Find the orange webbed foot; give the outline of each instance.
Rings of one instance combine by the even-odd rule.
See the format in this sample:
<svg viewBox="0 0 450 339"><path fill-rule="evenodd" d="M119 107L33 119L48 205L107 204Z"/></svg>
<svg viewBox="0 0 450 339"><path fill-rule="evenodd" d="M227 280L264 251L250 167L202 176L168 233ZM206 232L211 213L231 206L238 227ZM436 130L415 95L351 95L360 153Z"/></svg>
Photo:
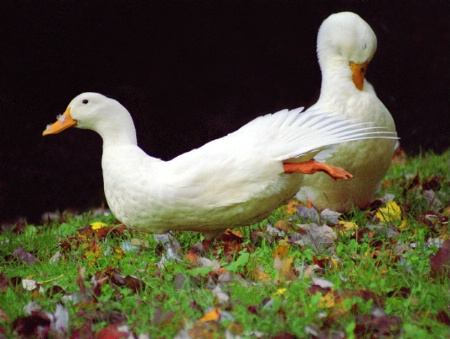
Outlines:
<svg viewBox="0 0 450 339"><path fill-rule="evenodd" d="M311 174L315 173L319 171L323 172L327 174L332 178L336 180L337 179L348 179L354 177L350 173L339 167L319 162L313 159L307 161L299 163L288 163L284 162L283 164L285 173L296 173Z"/></svg>

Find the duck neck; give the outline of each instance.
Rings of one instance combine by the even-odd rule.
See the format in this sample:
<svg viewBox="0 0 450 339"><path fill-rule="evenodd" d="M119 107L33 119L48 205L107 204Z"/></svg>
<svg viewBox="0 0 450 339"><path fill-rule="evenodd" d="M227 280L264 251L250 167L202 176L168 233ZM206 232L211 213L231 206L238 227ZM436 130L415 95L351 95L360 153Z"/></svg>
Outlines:
<svg viewBox="0 0 450 339"><path fill-rule="evenodd" d="M359 90L356 87L352 80L352 74L348 60L341 58L330 58L321 60L320 64L322 76L321 91L320 99L323 100L335 96L336 92L339 91L340 95L346 96L347 95L352 95Z"/></svg>
<svg viewBox="0 0 450 339"><path fill-rule="evenodd" d="M137 145L137 141L135 128L133 122L131 121L121 125L113 125L109 124L103 128L99 128L97 131L103 139L103 148L115 146L133 145Z"/></svg>

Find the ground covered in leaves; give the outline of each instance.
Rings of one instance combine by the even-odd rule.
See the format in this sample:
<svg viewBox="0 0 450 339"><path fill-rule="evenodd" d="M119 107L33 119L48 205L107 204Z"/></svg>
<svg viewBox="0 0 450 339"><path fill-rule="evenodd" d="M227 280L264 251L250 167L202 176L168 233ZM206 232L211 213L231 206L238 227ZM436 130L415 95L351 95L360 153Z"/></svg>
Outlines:
<svg viewBox="0 0 450 339"><path fill-rule="evenodd" d="M39 226L22 223L4 226L0 238L0 337L71 338L319 338L447 338L450 334L450 233L448 227L450 208L450 151L440 155L429 154L411 159L399 153L383 183L379 196L367 211L356 210L345 215L329 210L319 213L312 207L293 201L274 212L269 219L252 226L228 231L214 243L205 242L199 234L187 232L173 234L182 246L157 243L151 236L128 230L103 209L79 215L68 213L46 215L48 222Z"/></svg>

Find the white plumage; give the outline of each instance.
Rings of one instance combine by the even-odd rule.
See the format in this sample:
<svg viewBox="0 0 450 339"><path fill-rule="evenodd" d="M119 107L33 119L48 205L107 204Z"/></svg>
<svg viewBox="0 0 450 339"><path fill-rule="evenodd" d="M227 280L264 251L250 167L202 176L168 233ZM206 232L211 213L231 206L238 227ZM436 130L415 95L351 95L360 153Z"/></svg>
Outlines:
<svg viewBox="0 0 450 339"><path fill-rule="evenodd" d="M392 138L393 136L366 123L350 122L326 113L315 112L301 113L301 109L285 110L257 118L235 132L168 161L164 161L149 156L137 146L134 124L128 111L118 102L96 93L83 93L72 100L64 114L64 119L60 119L44 131L43 135L57 133L71 126L93 130L100 134L103 140L102 166L106 199L111 210L118 219L128 226L151 233L162 233L172 230L190 230L203 232L209 239L229 227L249 225L266 217L275 209L294 196L299 189L303 178L302 173L286 174L283 163L308 161L323 150L328 150L331 146L344 141L369 138Z"/></svg>
<svg viewBox="0 0 450 339"><path fill-rule="evenodd" d="M379 99L372 86L365 78L365 74L368 62L372 59L377 47L376 35L368 24L356 14L349 12L341 12L329 16L322 24L319 30L317 41L317 52L322 75L322 83L320 97L316 104L307 110L332 112L344 119L357 119L363 122L372 122L382 127L396 135L395 123L389 111ZM379 187L380 182L389 168L397 141L393 139L371 139L351 142L339 145L332 156L326 162L341 167L353 174L353 179L345 182L332 180L326 175L322 173L306 177L296 197L301 200L309 199L317 209L329 208L338 211L345 212L350 210L353 206L364 208L368 206L374 197Z"/></svg>

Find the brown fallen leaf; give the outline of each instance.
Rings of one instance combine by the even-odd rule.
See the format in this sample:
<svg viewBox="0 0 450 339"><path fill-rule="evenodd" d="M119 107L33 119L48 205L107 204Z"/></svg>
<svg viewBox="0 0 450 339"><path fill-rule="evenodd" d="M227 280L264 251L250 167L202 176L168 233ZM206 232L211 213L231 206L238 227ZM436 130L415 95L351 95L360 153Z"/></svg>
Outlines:
<svg viewBox="0 0 450 339"><path fill-rule="evenodd" d="M7 276L3 273L0 273L0 293L2 293L6 292L9 287L9 280Z"/></svg>
<svg viewBox="0 0 450 339"><path fill-rule="evenodd" d="M294 258L292 257L288 257L281 259L277 256L274 258L274 262L273 266L275 270L277 270L278 274L278 278L279 282L282 282L293 281L297 279L297 275L295 271L295 269L293 265Z"/></svg>
<svg viewBox="0 0 450 339"><path fill-rule="evenodd" d="M97 332L96 337L98 339L119 339L136 338L136 336L130 328L126 325L116 324L106 326Z"/></svg>

